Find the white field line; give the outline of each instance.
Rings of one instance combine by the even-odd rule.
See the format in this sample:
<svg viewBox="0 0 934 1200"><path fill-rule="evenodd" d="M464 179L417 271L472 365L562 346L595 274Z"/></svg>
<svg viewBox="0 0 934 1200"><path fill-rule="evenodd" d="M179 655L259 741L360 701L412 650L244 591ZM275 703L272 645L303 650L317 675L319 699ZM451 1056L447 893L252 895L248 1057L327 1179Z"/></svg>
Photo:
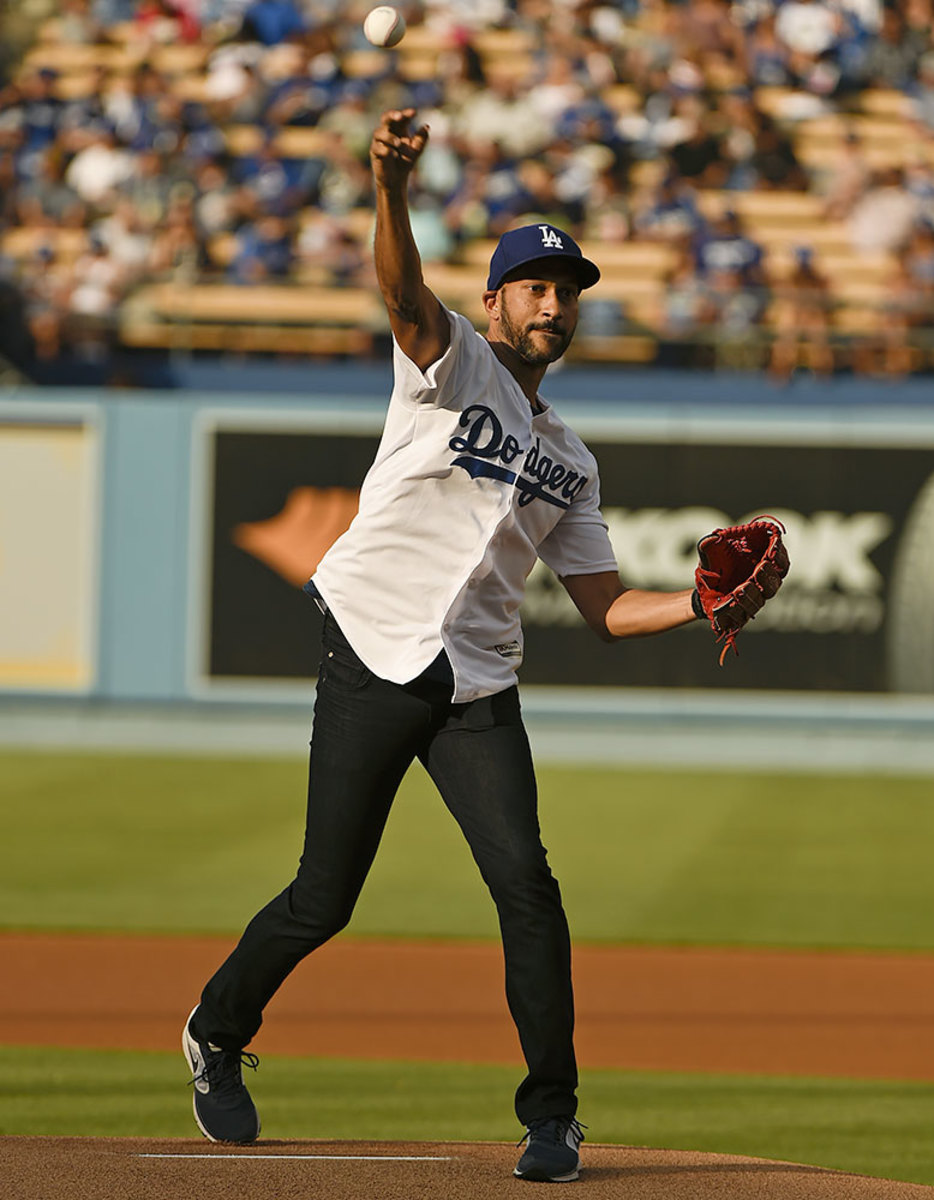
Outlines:
<svg viewBox="0 0 934 1200"><path fill-rule="evenodd" d="M397 1161L414 1162L453 1161L451 1156L369 1155L298 1154L249 1154L173 1153L139 1153L136 1157L146 1159L233 1159L242 1161L261 1160L316 1160L339 1161Z"/></svg>

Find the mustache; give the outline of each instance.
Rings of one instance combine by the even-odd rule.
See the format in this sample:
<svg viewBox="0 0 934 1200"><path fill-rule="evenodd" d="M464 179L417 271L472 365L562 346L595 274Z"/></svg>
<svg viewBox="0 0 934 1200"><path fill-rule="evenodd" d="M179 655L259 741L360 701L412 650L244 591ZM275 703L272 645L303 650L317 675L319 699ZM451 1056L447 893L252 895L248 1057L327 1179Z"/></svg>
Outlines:
<svg viewBox="0 0 934 1200"><path fill-rule="evenodd" d="M534 324L529 326L529 330L535 330L544 331L562 336L566 333L565 329L561 324L552 322Z"/></svg>

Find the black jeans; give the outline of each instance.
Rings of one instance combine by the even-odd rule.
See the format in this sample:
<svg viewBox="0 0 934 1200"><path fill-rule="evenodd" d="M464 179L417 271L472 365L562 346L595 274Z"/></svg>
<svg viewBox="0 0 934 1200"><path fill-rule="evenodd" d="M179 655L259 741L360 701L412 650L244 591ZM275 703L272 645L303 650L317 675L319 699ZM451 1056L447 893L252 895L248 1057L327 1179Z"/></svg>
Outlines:
<svg viewBox="0 0 934 1200"><path fill-rule="evenodd" d="M245 1046L259 1029L264 1007L296 964L347 924L375 854L396 791L413 758L420 759L461 828L497 908L504 950L507 999L529 1071L516 1093L516 1113L521 1123L576 1112L577 1072L572 1040L574 1020L568 930L557 883L550 871L540 836L535 778L516 688L468 703L451 703L444 656L414 682L401 687L375 676L361 663L330 614L326 615L310 757L307 822L303 854L295 880L252 919L234 951L205 987L195 1022L197 1036L231 1051Z"/></svg>

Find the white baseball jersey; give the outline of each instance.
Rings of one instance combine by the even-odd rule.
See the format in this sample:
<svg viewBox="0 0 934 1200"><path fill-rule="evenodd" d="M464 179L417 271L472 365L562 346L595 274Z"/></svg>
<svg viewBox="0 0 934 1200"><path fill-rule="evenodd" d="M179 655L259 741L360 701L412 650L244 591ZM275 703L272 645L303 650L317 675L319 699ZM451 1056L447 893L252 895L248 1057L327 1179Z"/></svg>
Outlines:
<svg viewBox="0 0 934 1200"><path fill-rule="evenodd" d="M400 684L413 680L445 649L454 672L454 700L460 703L500 691L513 685L524 647L519 611L528 574L539 556L559 577L618 569L600 509L597 462L581 441L548 406L536 416L515 379L465 317L450 312L451 341L444 355L423 373L395 344L393 389L379 450L362 486L358 516L320 562L312 580L359 657L373 673Z"/></svg>

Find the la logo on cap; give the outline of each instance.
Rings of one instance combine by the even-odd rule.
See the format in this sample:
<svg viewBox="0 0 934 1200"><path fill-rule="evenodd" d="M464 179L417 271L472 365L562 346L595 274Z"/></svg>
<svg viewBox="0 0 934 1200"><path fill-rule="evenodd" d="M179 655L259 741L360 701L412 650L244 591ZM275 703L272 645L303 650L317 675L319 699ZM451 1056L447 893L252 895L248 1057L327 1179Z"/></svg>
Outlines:
<svg viewBox="0 0 934 1200"><path fill-rule="evenodd" d="M564 244L562 239L556 230L547 225L540 225L539 228L542 234L542 245L550 249L563 249Z"/></svg>

